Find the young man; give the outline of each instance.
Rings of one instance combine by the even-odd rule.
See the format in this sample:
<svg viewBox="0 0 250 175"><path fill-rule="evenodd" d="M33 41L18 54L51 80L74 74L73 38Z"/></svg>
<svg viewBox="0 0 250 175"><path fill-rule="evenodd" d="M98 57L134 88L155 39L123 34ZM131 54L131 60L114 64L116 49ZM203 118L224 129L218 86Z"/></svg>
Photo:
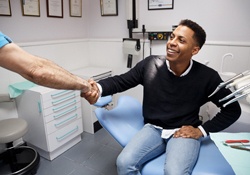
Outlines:
<svg viewBox="0 0 250 175"><path fill-rule="evenodd" d="M178 26L171 35L166 47L166 58L155 56L150 56L140 62L128 72L119 76L115 76L98 82L99 91L95 82L89 81L97 93L87 93L83 95L92 103L98 98L98 94L104 96L121 92L140 84L144 87L143 104L143 113L145 125L126 146L119 155L117 161L118 175L139 175L141 166L149 160L165 152L166 156L164 171L165 175L184 175L191 174L199 153L200 145L200 138L205 137L211 132L218 132L228 127L239 118L241 111L239 104L235 102L224 108L219 100L232 92L226 89L222 89L212 96L208 97L222 81L218 73L214 70L204 65L192 60L192 56L197 54L205 42L206 38L206 33L198 24L190 20L182 20ZM199 111L201 106L210 100L222 110L211 120L203 124L199 119Z"/></svg>
<svg viewBox="0 0 250 175"><path fill-rule="evenodd" d="M0 67L2 67L19 74L25 78L39 85L47 86L48 87L58 89L63 89L80 90L84 93L90 91L91 87L87 81L79 77L72 74L66 70L60 67L54 63L46 59L41 58L33 55L25 51L11 41L12 40L1 32L0 31Z"/></svg>

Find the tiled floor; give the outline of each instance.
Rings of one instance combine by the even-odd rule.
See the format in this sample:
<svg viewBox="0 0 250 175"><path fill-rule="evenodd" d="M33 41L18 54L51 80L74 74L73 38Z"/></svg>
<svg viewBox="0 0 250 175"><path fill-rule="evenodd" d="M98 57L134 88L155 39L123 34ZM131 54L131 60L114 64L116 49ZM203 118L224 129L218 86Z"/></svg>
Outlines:
<svg viewBox="0 0 250 175"><path fill-rule="evenodd" d="M115 162L118 155L122 149L120 145L103 129L101 129L94 134L84 133L82 135L82 141L52 161L49 161L41 157L40 164L39 168L36 175L117 175Z"/></svg>

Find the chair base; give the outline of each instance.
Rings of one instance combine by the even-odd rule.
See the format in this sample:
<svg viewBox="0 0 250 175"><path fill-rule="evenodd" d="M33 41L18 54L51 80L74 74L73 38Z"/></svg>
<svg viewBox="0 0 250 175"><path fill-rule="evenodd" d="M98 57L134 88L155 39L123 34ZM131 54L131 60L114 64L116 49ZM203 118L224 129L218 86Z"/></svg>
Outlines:
<svg viewBox="0 0 250 175"><path fill-rule="evenodd" d="M40 159L40 155L37 152L37 151L32 148L28 146L18 146L20 147L13 148L1 153L0 158L0 174L3 175L35 175L39 166Z"/></svg>

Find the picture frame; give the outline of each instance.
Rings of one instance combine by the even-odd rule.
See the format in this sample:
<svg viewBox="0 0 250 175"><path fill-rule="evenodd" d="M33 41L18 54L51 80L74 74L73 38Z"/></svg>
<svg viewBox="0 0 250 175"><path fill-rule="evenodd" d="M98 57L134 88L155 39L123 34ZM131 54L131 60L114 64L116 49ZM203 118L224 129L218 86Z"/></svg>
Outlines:
<svg viewBox="0 0 250 175"><path fill-rule="evenodd" d="M47 15L48 17L63 18L63 0L46 0L47 2Z"/></svg>
<svg viewBox="0 0 250 175"><path fill-rule="evenodd" d="M40 17L40 0L21 0L22 8L23 17L24 16L29 16Z"/></svg>
<svg viewBox="0 0 250 175"><path fill-rule="evenodd" d="M71 17L82 17L82 0L69 0L70 14Z"/></svg>
<svg viewBox="0 0 250 175"><path fill-rule="evenodd" d="M118 16L118 0L100 0L101 14L101 16Z"/></svg>
<svg viewBox="0 0 250 175"><path fill-rule="evenodd" d="M160 10L169 9L173 9L174 7L174 0L148 0L148 10Z"/></svg>
<svg viewBox="0 0 250 175"><path fill-rule="evenodd" d="M12 15L11 10L10 0L1 0L0 3L0 16L11 16Z"/></svg>

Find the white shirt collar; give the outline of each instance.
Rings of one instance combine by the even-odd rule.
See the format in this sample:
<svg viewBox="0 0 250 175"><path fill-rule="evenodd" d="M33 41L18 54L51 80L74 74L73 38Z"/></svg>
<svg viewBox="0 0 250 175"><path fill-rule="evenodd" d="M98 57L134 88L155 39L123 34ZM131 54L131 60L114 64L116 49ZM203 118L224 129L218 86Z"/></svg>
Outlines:
<svg viewBox="0 0 250 175"><path fill-rule="evenodd" d="M192 67L193 63L193 62L192 58L190 61L190 65L189 66L184 73L181 74L180 77L187 75L190 71ZM176 75L170 68L170 66L168 60L166 60L166 64L168 68L168 70L174 74L175 75Z"/></svg>

